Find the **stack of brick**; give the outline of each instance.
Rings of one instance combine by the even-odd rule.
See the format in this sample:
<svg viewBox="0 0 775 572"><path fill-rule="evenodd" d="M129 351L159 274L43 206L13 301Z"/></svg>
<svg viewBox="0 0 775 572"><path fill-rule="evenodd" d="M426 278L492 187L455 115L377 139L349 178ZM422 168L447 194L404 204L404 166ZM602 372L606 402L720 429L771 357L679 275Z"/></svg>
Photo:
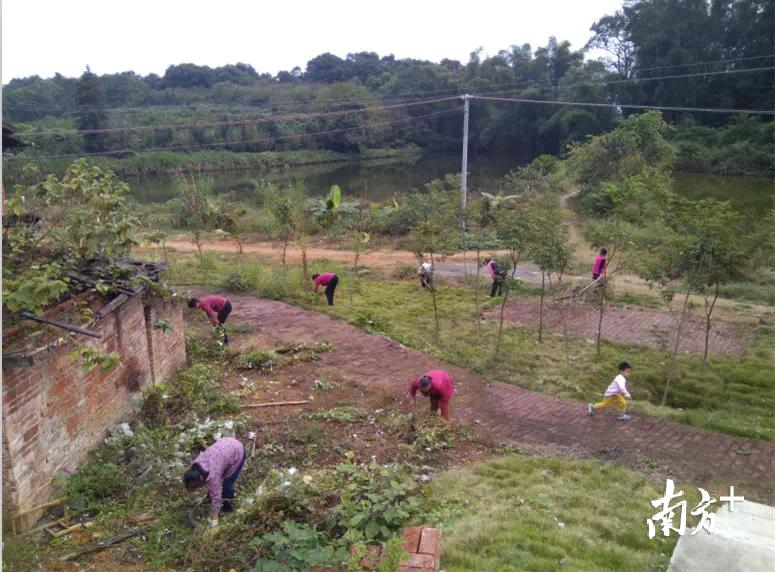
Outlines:
<svg viewBox="0 0 775 572"><path fill-rule="evenodd" d="M409 553L409 557L400 563L398 572L438 572L440 567L441 530L437 528L425 527L412 527L405 529L403 535L403 548Z"/></svg>
<svg viewBox="0 0 775 572"><path fill-rule="evenodd" d="M404 530L402 537L402 547L408 554L407 558L399 564L398 572L438 572L440 565L440 551L441 529L426 527L411 527ZM377 546L368 546L365 554L358 563L363 570L376 570L381 562L386 556L384 548Z"/></svg>

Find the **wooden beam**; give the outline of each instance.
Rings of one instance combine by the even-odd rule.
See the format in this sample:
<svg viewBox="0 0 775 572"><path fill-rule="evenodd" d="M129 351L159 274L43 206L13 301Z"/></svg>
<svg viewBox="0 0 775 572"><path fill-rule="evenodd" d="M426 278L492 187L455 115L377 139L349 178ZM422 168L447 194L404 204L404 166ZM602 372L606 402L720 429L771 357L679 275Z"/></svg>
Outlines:
<svg viewBox="0 0 775 572"><path fill-rule="evenodd" d="M242 408L258 408L278 406L299 405L305 404L309 403L309 400L304 400L300 401L294 401L276 402L272 402L253 404L248 404L239 406Z"/></svg>
<svg viewBox="0 0 775 572"><path fill-rule="evenodd" d="M145 528L138 528L119 535L108 540L87 546L75 552L69 553L59 558L60 561L68 561L76 559L83 555L102 550L113 546L133 537L145 532Z"/></svg>
<svg viewBox="0 0 775 572"><path fill-rule="evenodd" d="M99 318L102 318L107 315L114 311L119 307L125 303L129 298L127 295L122 293L105 306L96 311L95 315Z"/></svg>
<svg viewBox="0 0 775 572"><path fill-rule="evenodd" d="M51 320L26 312L21 312L20 316L26 319L45 324L50 325L72 332L97 338L101 338L101 335L94 331L64 323L56 320Z"/></svg>

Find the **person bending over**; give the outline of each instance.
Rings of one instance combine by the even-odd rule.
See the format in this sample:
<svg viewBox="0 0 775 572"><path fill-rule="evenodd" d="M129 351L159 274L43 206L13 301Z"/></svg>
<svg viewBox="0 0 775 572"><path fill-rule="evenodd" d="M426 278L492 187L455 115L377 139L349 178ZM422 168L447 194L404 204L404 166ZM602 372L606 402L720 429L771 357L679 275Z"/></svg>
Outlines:
<svg viewBox="0 0 775 572"><path fill-rule="evenodd" d="M210 496L211 506L209 523L211 528L218 526L220 512L228 513L233 511L232 503L235 497L235 487L237 479L244 465L246 454L245 447L239 440L229 437L220 439L197 456L189 469L184 473L183 480L187 490L192 491L206 485Z"/></svg>
<svg viewBox="0 0 775 572"><path fill-rule="evenodd" d="M413 411L416 410L416 395L418 390L425 397L430 398L430 409L433 414L440 409L441 415L445 420L449 421L449 404L452 396L455 392L454 381L450 375L444 370L432 370L411 382L409 390L413 400Z"/></svg>
<svg viewBox="0 0 775 572"><path fill-rule="evenodd" d="M333 273L325 273L323 274L313 274L312 278L315 285L315 292L318 293L320 285L325 287L325 293L329 306L334 306L334 294L339 280L337 275Z"/></svg>

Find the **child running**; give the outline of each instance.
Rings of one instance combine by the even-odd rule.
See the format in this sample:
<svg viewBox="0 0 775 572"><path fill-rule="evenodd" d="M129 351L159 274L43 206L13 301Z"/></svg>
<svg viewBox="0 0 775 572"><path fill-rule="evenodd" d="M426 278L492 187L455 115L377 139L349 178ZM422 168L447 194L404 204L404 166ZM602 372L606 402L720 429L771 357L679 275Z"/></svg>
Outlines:
<svg viewBox="0 0 775 572"><path fill-rule="evenodd" d="M626 362L621 362L618 367L619 373L611 383L605 392L603 401L596 404L588 404L588 415L592 416L596 414L600 411L610 406L615 405L619 410L618 420L626 421L632 418L626 414L627 406L626 399L631 399L631 396L626 387L627 379L631 370L631 366Z"/></svg>

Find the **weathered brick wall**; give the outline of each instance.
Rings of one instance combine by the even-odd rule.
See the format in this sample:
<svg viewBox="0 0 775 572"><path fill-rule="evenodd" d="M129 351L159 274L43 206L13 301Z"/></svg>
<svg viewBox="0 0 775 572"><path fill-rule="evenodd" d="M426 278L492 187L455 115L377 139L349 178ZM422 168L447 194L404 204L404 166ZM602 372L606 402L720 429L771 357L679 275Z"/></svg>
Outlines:
<svg viewBox="0 0 775 572"><path fill-rule="evenodd" d="M154 382L159 382L169 377L185 360L185 340L183 334L185 326L182 312L179 305L175 305L170 302L160 302L145 308L145 320L148 343L151 370ZM170 325L172 332L165 332L155 327L159 319L162 319Z"/></svg>
<svg viewBox="0 0 775 572"><path fill-rule="evenodd" d="M135 296L91 326L102 336L98 339L79 337L79 343L92 345L104 351L120 353L121 363L105 374L96 366L88 372L81 370L80 361L69 356L75 345L71 337L64 334L62 343L33 357L34 366L3 369L2 407L3 417L3 498L5 512L25 509L45 502L52 491L52 480L57 474L71 472L86 459L88 452L103 440L108 427L119 420L131 409L131 395L141 392L155 381L160 381L185 362L185 353L182 308L158 301L146 310L140 298ZM161 314L174 327L171 332L163 333L147 323L147 318L154 319ZM33 520L38 515L32 514L28 520Z"/></svg>

